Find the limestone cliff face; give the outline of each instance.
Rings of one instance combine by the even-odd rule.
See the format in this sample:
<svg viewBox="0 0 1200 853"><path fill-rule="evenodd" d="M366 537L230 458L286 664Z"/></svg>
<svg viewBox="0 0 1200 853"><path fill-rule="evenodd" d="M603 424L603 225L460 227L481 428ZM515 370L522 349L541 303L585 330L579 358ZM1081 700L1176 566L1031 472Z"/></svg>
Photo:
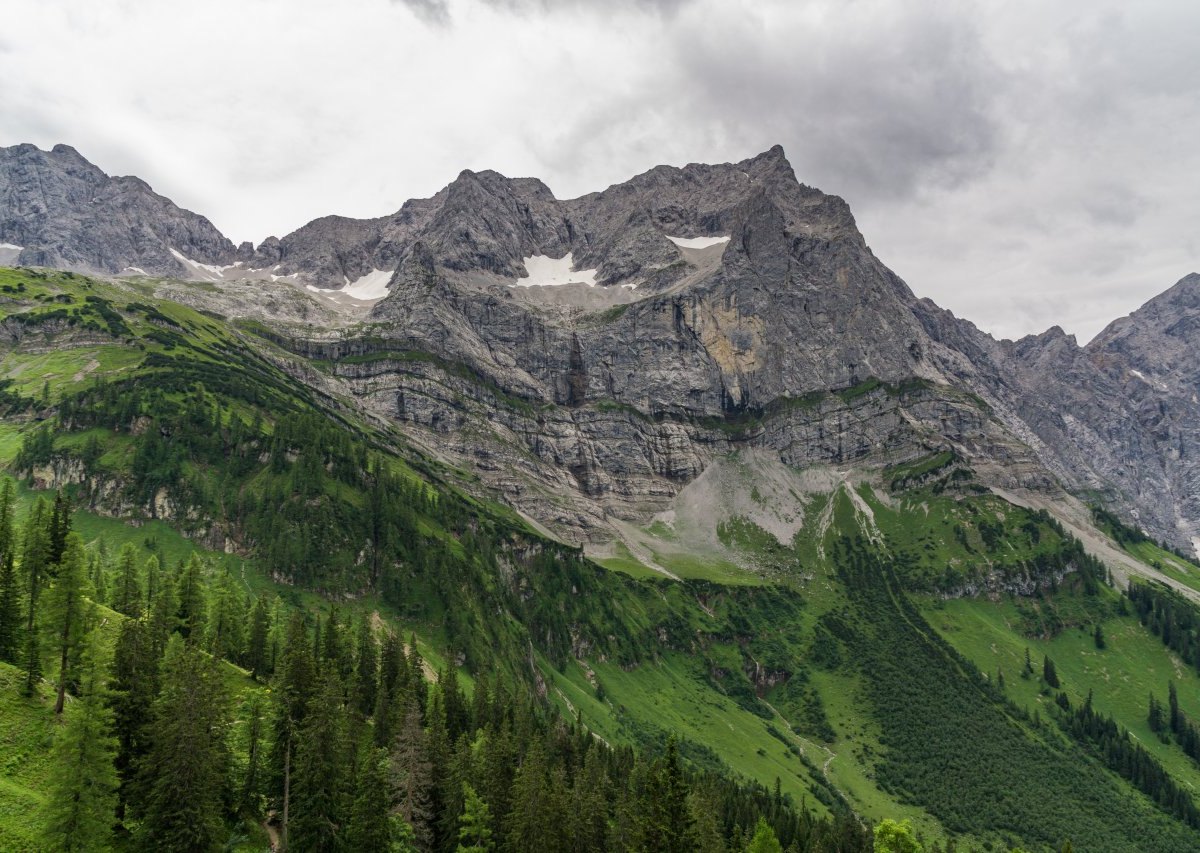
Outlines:
<svg viewBox="0 0 1200 853"><path fill-rule="evenodd" d="M923 300L916 312L935 342L933 354L944 372L983 395L1035 451L1044 465L1072 490L1094 494L1160 539L1187 550L1200 549L1200 405L1200 276L1193 273L1128 317L1116 320L1084 348L1058 328L1014 342L998 342Z"/></svg>
<svg viewBox="0 0 1200 853"><path fill-rule="evenodd" d="M1014 342L993 339L913 292L873 256L844 201L799 183L780 147L738 163L656 168L598 193L561 201L539 180L466 170L434 197L406 202L395 214L365 221L325 216L282 238L234 248L205 219L180 210L134 178L109 178L65 145L48 152L20 145L0 152L0 245L0 261L114 272L133 265L153 274L187 276L205 268L180 264L172 249L201 264L240 265L207 290L163 284L160 295L275 325L279 341L299 356L331 364L329 377L298 363L297 381L325 382L436 453L471 472L532 517L572 540L603 539L620 520L646 521L725 454L751 448L791 465L874 466L952 448L990 485L1054 493L1060 486L1104 500L1157 537L1190 548L1200 534L1200 277L1192 275L1082 348L1058 328ZM332 289L377 270L390 272L389 295L370 308L311 293L305 286ZM569 256L584 283L529 287L525 258Z"/></svg>
<svg viewBox="0 0 1200 853"><path fill-rule="evenodd" d="M133 267L147 274L186 277L190 270L172 254L172 249L197 262L207 264L232 264L236 248L206 218L179 208L136 177L110 177L82 157L75 149L61 144L46 152L26 144L0 149L0 243L10 247L0 262L114 274Z"/></svg>

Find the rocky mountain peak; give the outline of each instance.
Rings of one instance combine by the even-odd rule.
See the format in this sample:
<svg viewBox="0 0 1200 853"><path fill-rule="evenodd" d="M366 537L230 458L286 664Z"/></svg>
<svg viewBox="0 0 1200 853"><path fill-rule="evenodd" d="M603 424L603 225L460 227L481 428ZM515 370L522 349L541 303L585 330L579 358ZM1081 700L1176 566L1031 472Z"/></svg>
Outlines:
<svg viewBox="0 0 1200 853"><path fill-rule="evenodd" d="M179 208L154 192L143 180L133 177L110 177L68 145L57 145L47 152L27 144L0 150L0 242L21 247L15 263L113 274L131 270L150 274L186 277L190 270L173 252L204 264L229 264L236 252L232 244L206 218Z"/></svg>

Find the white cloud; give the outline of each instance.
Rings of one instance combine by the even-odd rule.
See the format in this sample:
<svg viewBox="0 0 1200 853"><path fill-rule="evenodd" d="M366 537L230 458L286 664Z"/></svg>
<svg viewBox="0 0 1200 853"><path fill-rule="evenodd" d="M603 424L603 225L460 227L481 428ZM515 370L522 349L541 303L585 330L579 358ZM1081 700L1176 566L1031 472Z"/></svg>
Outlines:
<svg viewBox="0 0 1200 853"><path fill-rule="evenodd" d="M541 177L563 198L602 188L658 163L740 160L781 141L802 181L848 198L871 245L916 290L999 335L1015 336L1057 323L1084 338L1200 266L1195 231L1200 197L1189 184L1200 166L1200 69L1191 42L1200 25L1200 6L1188 3L985 0L969 4L868 0L811 2L683 0L548 3L543 0L360 0L351 4L298 0L210 0L202 4L154 3L80 4L62 0L9 0L0 50L0 144L67 142L110 173L137 174L180 204L207 215L235 241L280 235L328 212L363 217L391 213L407 198L432 194L465 167Z"/></svg>

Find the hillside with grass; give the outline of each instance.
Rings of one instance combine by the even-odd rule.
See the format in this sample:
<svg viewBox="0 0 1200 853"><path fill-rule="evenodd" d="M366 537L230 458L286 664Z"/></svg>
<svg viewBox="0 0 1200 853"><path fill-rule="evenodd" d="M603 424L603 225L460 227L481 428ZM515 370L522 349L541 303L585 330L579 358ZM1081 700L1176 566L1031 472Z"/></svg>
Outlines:
<svg viewBox="0 0 1200 853"><path fill-rule="evenodd" d="M153 280L107 281L38 270L0 270L0 460L12 480L11 535L0 534L0 561L11 561L11 608L0 588L0 734L10 747L0 788L0 848L43 849L61 793L48 749L109 713L117 721L109 846L126 850L182 837L162 805L188 794L201 804L202 849L260 850L290 834L292 849L453 849L470 839L482 849L746 850L761 823L788 849L865 851L884 819L908 819L927 850L1190 850L1200 842L1195 798L1200 772L1189 721L1200 720L1200 613L1187 598L1114 587L1110 571L1049 511L1018 506L990 490L960 454L935 448L919 459L804 477L734 453L721 461L722 511L678 512L629 531L606 558L550 538L473 480L365 411L313 361L279 347L263 329L159 297ZM212 772L185 793L153 770L205 725ZM1185 559L1110 527L1111 539L1153 572L1189 574ZM58 601L77 575L76 621L64 641ZM214 691L208 718L180 714L191 691ZM1150 695L1168 711L1155 723Z"/></svg>

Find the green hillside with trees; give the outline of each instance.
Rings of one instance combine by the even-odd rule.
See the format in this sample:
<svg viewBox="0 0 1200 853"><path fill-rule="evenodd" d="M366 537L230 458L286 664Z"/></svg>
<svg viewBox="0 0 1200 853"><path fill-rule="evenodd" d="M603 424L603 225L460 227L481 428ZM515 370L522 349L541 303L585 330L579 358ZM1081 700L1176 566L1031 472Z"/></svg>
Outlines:
<svg viewBox="0 0 1200 853"><path fill-rule="evenodd" d="M1193 851L1200 843L1200 611L1188 600L1145 583L1124 591L1049 514L1016 507L985 491L961 459L941 453L820 497L810 509L829 518L782 545L744 518L722 528L722 540L765 570L711 570L698 555L677 581L628 561L608 569L542 534L345 401L292 378L302 366L252 329L116 284L64 273L0 270L0 323L14 341L1 361L0 628L0 849L196 850L639 851L746 851L971 850Z"/></svg>

